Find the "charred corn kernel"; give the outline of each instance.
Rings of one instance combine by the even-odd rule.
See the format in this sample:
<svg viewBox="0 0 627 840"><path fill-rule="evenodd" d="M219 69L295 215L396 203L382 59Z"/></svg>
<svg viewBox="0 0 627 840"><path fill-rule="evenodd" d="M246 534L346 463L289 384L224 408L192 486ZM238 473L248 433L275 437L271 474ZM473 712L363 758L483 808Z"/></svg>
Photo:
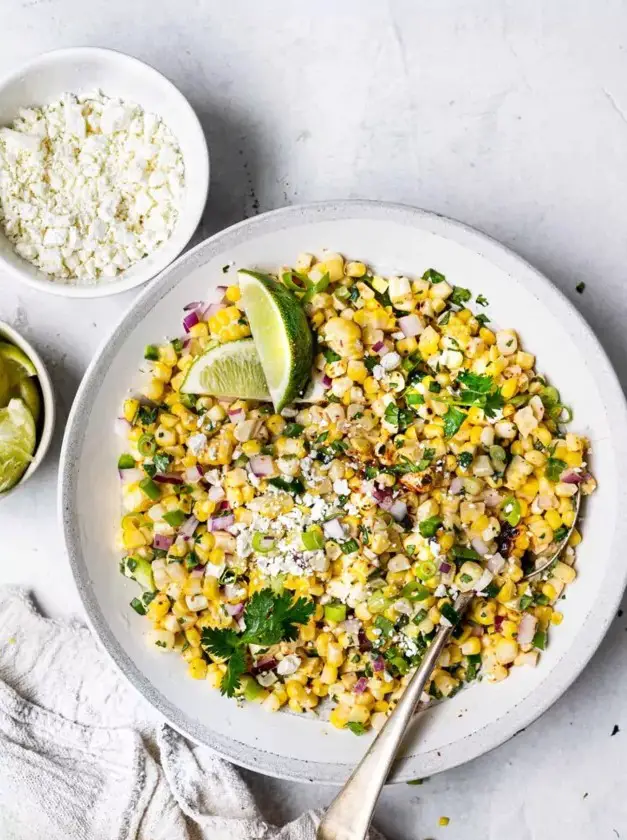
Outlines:
<svg viewBox="0 0 627 840"><path fill-rule="evenodd" d="M159 592L150 603L146 611L149 619L154 622L158 621L166 616L170 608L170 601L168 597L165 593Z"/></svg>
<svg viewBox="0 0 627 840"><path fill-rule="evenodd" d="M245 441L242 445L242 452L249 457L259 454L261 450L261 445L260 441L256 440Z"/></svg>
<svg viewBox="0 0 627 840"><path fill-rule="evenodd" d="M319 678L322 683L329 685L333 684L337 679L337 667L333 665L327 663L323 668Z"/></svg>
<svg viewBox="0 0 627 840"><path fill-rule="evenodd" d="M195 503L193 509L194 516L201 522L206 522L209 518L216 508L216 503L208 499L201 501Z"/></svg>
<svg viewBox="0 0 627 840"><path fill-rule="evenodd" d="M329 644L332 639L331 634L322 632L318 637L316 641L316 650L320 657L326 658Z"/></svg>
<svg viewBox="0 0 627 840"><path fill-rule="evenodd" d="M447 816L441 816L438 821L440 827L444 827L448 826L450 822L450 818Z"/></svg>
<svg viewBox="0 0 627 840"><path fill-rule="evenodd" d="M562 519L559 514L555 509L551 509L546 512L545 517L546 520L550 526L554 531L560 527L562 523Z"/></svg>
<svg viewBox="0 0 627 840"><path fill-rule="evenodd" d="M553 568L553 575L561 581L566 584L572 583L576 577L576 573L574 568L561 561L558 561Z"/></svg>
<svg viewBox="0 0 627 840"><path fill-rule="evenodd" d="M575 520L575 512L573 509L562 512L561 517L563 523L568 529L572 526Z"/></svg>
<svg viewBox="0 0 627 840"><path fill-rule="evenodd" d="M206 679L207 675L207 662L202 658L194 658L188 663L188 675L194 679Z"/></svg>
<svg viewBox="0 0 627 840"><path fill-rule="evenodd" d="M576 529L574 529L569 539L568 544L569 546L574 547L580 544L582 539L580 532Z"/></svg>
<svg viewBox="0 0 627 840"><path fill-rule="evenodd" d="M481 643L479 637L473 636L465 641L460 647L461 653L466 656L479 654L481 651Z"/></svg>
<svg viewBox="0 0 627 840"><path fill-rule="evenodd" d="M218 663L210 663L207 667L207 673L206 678L212 688L219 688L222 680L223 675L223 671Z"/></svg>
<svg viewBox="0 0 627 840"><path fill-rule="evenodd" d="M554 625L558 625L562 623L563 619L563 615L561 612L557 611L553 611L551 617L551 623Z"/></svg>
<svg viewBox="0 0 627 840"><path fill-rule="evenodd" d="M516 393L518 384L518 378L515 376L506 381L501 388L501 393L504 399L507 400L511 399Z"/></svg>
<svg viewBox="0 0 627 840"><path fill-rule="evenodd" d="M550 600L555 600L558 594L557 591L553 585L547 582L542 585L541 590L542 594L546 596Z"/></svg>
<svg viewBox="0 0 627 840"><path fill-rule="evenodd" d="M343 662L345 658L344 652L341 646L332 642L330 642L327 646L326 658L329 665L339 667Z"/></svg>
<svg viewBox="0 0 627 840"><path fill-rule="evenodd" d="M348 363L347 370L347 376L355 382L364 383L368 376L368 371L364 363L360 361L351 359Z"/></svg>
<svg viewBox="0 0 627 840"><path fill-rule="evenodd" d="M142 392L146 398L154 402L158 402L162 399L165 387L164 382L154 377L143 389Z"/></svg>
<svg viewBox="0 0 627 840"><path fill-rule="evenodd" d="M126 420L130 423L132 423L137 413L139 406L139 401L136 399L128 399L124 401L123 408L123 415Z"/></svg>
<svg viewBox="0 0 627 840"><path fill-rule="evenodd" d="M338 728L344 728L349 719L351 709L343 705L339 705L330 713L329 720L332 725Z"/></svg>
<svg viewBox="0 0 627 840"><path fill-rule="evenodd" d="M361 262L348 262L345 268L345 272L348 277L359 278L365 275L367 270L365 264Z"/></svg>
<svg viewBox="0 0 627 840"><path fill-rule="evenodd" d="M231 303L235 303L240 300L241 294L239 287L234 285L232 285L227 287L225 294L226 300Z"/></svg>
<svg viewBox="0 0 627 840"><path fill-rule="evenodd" d="M279 435L284 429L286 424L284 419L279 415L275 414L266 419L266 425L268 429L271 433L275 435Z"/></svg>

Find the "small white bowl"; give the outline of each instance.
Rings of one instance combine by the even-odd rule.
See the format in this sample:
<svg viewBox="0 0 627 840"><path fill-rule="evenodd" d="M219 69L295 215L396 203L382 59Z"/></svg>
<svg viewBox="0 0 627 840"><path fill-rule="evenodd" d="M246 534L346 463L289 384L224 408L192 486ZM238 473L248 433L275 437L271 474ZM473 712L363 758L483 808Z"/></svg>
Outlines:
<svg viewBox="0 0 627 840"><path fill-rule="evenodd" d="M55 423L55 416L56 412L54 394L51 380L43 361L34 347L19 334L15 329L5 322L0 321L0 341L5 340L13 344L25 353L35 366L42 397L42 423L38 424L38 441L32 462L22 477L14 487L0 494L0 501L5 499L23 485L36 471L45 458L51 442Z"/></svg>
<svg viewBox="0 0 627 840"><path fill-rule="evenodd" d="M174 85L155 69L135 58L113 50L89 47L57 50L40 55L0 82L0 126L10 126L22 107L48 104L57 100L65 93L84 94L99 89L106 95L138 104L146 111L159 115L177 139L183 155L185 170L185 187L177 224L170 238L152 253L113 279L106 279L94 284L71 284L54 280L17 255L12 244L0 229L0 265L24 282L40 290L68 297L101 297L130 290L153 278L178 256L187 244L199 223L206 203L209 184L209 155L205 137L199 121L191 106Z"/></svg>

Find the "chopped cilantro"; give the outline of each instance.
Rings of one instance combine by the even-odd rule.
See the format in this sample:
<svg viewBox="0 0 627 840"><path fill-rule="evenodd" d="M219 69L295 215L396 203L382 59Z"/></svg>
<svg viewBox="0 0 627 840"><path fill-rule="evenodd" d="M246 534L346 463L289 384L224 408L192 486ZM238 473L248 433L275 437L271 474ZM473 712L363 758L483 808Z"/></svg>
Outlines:
<svg viewBox="0 0 627 840"><path fill-rule="evenodd" d="M444 417L444 430L445 438L448 439L454 436L460 428L468 414L450 405Z"/></svg>
<svg viewBox="0 0 627 840"><path fill-rule="evenodd" d="M476 303L484 307L489 305L489 301L482 294L478 294L476 298Z"/></svg>
<svg viewBox="0 0 627 840"><path fill-rule="evenodd" d="M579 282L576 286L576 291L581 295L584 291L586 286L585 282Z"/></svg>
<svg viewBox="0 0 627 840"><path fill-rule="evenodd" d="M438 529L442 524L441 518L437 516L432 516L419 523L419 533L425 538L430 538L434 536Z"/></svg>
<svg viewBox="0 0 627 840"><path fill-rule="evenodd" d="M469 301L472 296L470 290L461 287L455 286L451 295L449 299L449 302L455 305L460 306Z"/></svg>

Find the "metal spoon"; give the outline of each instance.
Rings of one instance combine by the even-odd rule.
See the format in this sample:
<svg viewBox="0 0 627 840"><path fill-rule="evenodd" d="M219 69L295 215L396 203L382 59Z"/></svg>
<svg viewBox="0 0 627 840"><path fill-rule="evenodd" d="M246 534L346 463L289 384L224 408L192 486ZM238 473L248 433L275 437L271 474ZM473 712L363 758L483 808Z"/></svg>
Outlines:
<svg viewBox="0 0 627 840"><path fill-rule="evenodd" d="M377 801L401 742L428 679L451 635L453 627L440 624L420 665L413 674L396 707L339 793L331 804L323 817L317 833L317 840L365 840ZM526 575L525 579L537 576L557 559L565 547L574 529L580 507L581 494L578 490L574 520L566 535L548 560ZM472 591L458 595L453 608L461 618L477 593Z"/></svg>

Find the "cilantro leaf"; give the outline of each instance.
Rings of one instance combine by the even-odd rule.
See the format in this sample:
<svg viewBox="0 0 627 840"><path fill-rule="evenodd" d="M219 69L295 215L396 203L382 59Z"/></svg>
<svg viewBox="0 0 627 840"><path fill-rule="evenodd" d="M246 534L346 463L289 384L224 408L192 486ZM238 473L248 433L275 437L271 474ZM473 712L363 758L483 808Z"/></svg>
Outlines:
<svg viewBox="0 0 627 840"><path fill-rule="evenodd" d="M460 306L469 301L472 296L470 290L460 287L455 286L451 295L449 299L449 302L455 305Z"/></svg>
<svg viewBox="0 0 627 840"><path fill-rule="evenodd" d="M361 735L365 733L366 729L364 725L358 722L353 721L349 721L346 725L346 729L347 728L356 735Z"/></svg>
<svg viewBox="0 0 627 840"><path fill-rule="evenodd" d="M444 416L444 430L445 438L448 439L455 435L463 423L467 416L466 412L460 410L453 406L449 406L448 410Z"/></svg>
<svg viewBox="0 0 627 840"><path fill-rule="evenodd" d="M430 268L425 271L421 279L429 281L433 284L436 284L445 281L445 276L434 269Z"/></svg>
<svg viewBox="0 0 627 840"><path fill-rule="evenodd" d="M233 629L219 629L207 627L202 630L201 639L201 644L204 649L215 656L222 659L228 659L239 644L239 638Z"/></svg>
<svg viewBox="0 0 627 840"><path fill-rule="evenodd" d="M489 301L482 294L478 294L476 298L476 303L484 307L489 305Z"/></svg>
<svg viewBox="0 0 627 840"><path fill-rule="evenodd" d="M457 381L470 391L482 394L489 393L493 385L493 377L486 375L475 374L468 371L463 371L458 374Z"/></svg>
<svg viewBox="0 0 627 840"><path fill-rule="evenodd" d="M298 478L293 478L289 481L281 477L268 478L268 483L277 488L293 494L300 494L304 492L305 488L303 482Z"/></svg>
<svg viewBox="0 0 627 840"><path fill-rule="evenodd" d="M492 418L496 416L497 411L503 408L505 401L500 391L496 390L492 393L487 395L485 403L483 407L487 417Z"/></svg>
<svg viewBox="0 0 627 840"><path fill-rule="evenodd" d="M246 671L246 662L245 653L242 648L236 648L233 652L228 662L226 671L222 679L220 686L221 693L229 697L233 697L236 690L240 687L241 681L241 677Z"/></svg>
<svg viewBox="0 0 627 840"><path fill-rule="evenodd" d="M437 516L433 516L424 520L419 523L419 533L425 538L430 538L434 536L438 529L442 524L441 518Z"/></svg>
<svg viewBox="0 0 627 840"><path fill-rule="evenodd" d="M485 326L485 324L489 323L490 319L488 316L483 313L479 313L474 316L481 326Z"/></svg>

